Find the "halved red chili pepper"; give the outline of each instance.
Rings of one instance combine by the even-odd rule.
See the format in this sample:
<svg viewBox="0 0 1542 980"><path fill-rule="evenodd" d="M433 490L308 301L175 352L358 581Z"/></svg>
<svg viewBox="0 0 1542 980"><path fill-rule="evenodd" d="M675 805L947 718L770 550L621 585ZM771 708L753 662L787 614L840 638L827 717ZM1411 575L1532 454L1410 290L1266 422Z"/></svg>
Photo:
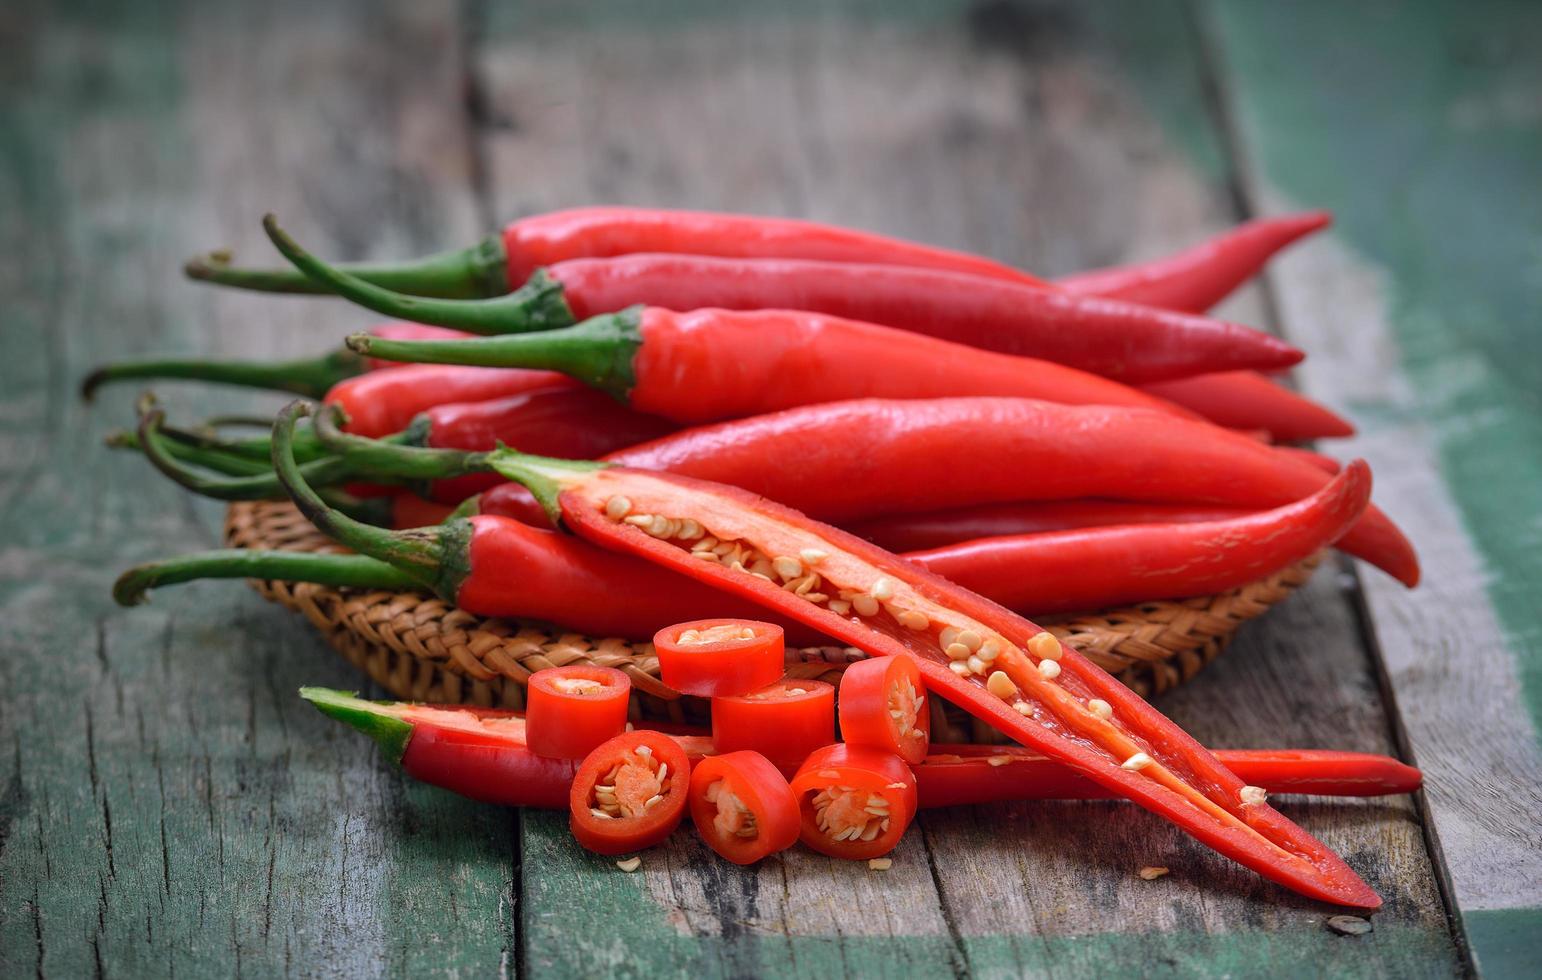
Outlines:
<svg viewBox="0 0 1542 980"><path fill-rule="evenodd" d="M1276 252L1295 241L1332 223L1330 213L1319 211L1252 220L1186 250L1154 260L1076 274L1056 280L1054 285L1072 293L1110 297L1169 309L1198 312L1210 309L1256 272Z"/></svg>
<svg viewBox="0 0 1542 980"><path fill-rule="evenodd" d="M812 753L798 770L791 783L801 814L800 840L815 850L833 857L854 860L872 859L888 853L898 844L917 810L918 800L915 776L901 757L872 748L835 743Z"/></svg>
<svg viewBox="0 0 1542 980"><path fill-rule="evenodd" d="M777 610L875 655L902 655L915 659L929 687L1021 743L1072 765L1107 787L1173 821L1203 843L1282 884L1320 899L1371 908L1381 901L1336 855L1263 802L1260 789L1245 786L1196 741L1103 671L1035 625L888 552L744 490L670 475L523 456L506 464L507 475L524 482L557 520L606 549L637 554ZM719 539L741 544L753 559L823 552L814 589L800 595L744 571L691 557L691 542L649 533L675 528L692 519ZM955 646L972 651L966 659L953 659L949 652Z"/></svg>
<svg viewBox="0 0 1542 980"><path fill-rule="evenodd" d="M566 809L576 762L540 758L527 748L524 717L516 712L466 706L366 701L345 693L321 688L302 688L300 694L319 710L373 737L393 761L399 761L413 778L482 801L502 805ZM1116 794L1057 762L1019 746L938 744L920 765L913 766L921 808L1015 800L1117 798ZM1368 797L1414 792L1422 783L1420 770L1386 756L1353 752L1286 750L1219 750L1214 755L1237 777L1268 792L1354 797ZM695 765L714 752L710 737L683 728L645 722L647 729L667 731Z"/></svg>
<svg viewBox="0 0 1542 980"><path fill-rule="evenodd" d="M587 755L574 777L569 798L570 828L580 845L599 854L616 855L649 847L666 839L683 818L689 796L690 766L684 751L666 734L650 731L632 731L607 740Z"/></svg>
<svg viewBox="0 0 1542 980"><path fill-rule="evenodd" d="M661 679L665 685L682 693L705 697L730 697L748 694L776 681L785 671L784 630L776 624L744 619L707 619L675 624L658 631L653 638Z"/></svg>
<svg viewBox="0 0 1542 980"><path fill-rule="evenodd" d="M1274 439L1286 442L1349 436L1356 432L1353 425L1323 405L1290 390L1255 371L1230 371L1144 385L1140 389L1184 407L1219 425L1230 428L1267 430Z"/></svg>
<svg viewBox="0 0 1542 980"><path fill-rule="evenodd" d="M918 668L907 657L872 658L849 665L844 672L839 686L838 713L842 739L849 745L874 749L899 756L910 764L919 763L927 756L930 743L930 714L925 705L925 688Z"/></svg>
<svg viewBox="0 0 1542 980"><path fill-rule="evenodd" d="M711 706L713 744L717 752L754 751L763 754L784 771L792 772L816 749L835 740L835 690L832 685L818 680L784 678L742 696L712 698Z"/></svg>
<svg viewBox="0 0 1542 980"><path fill-rule="evenodd" d="M548 264L570 259L622 256L631 253L673 253L742 258L796 257L838 262L862 262L944 269L1035 286L1046 285L1037 276L980 256L849 228L803 220L729 213L606 206L561 210L519 219L505 226L502 232L464 250L396 264L354 264L342 266L364 280L414 295L456 297L501 295ZM309 293L324 291L294 270L253 270L231 267L224 253L197 258L185 266L189 277L231 286L267 291Z"/></svg>
<svg viewBox="0 0 1542 980"><path fill-rule="evenodd" d="M799 838L800 818L798 803L785 777L765 756L749 750L703 758L692 767L690 786L690 809L695 827L709 847L732 863L747 865L792 846Z"/></svg>
<svg viewBox="0 0 1542 980"><path fill-rule="evenodd" d="M1157 599L1172 599L1213 594L1264 578L1331 545L1357 521L1368 504L1371 487L1370 467L1358 460L1313 496L1284 507L1217 522L1096 528L977 540L905 555L911 561L967 589L974 590L1011 609L1040 614L1093 609Z"/></svg>
<svg viewBox="0 0 1542 980"><path fill-rule="evenodd" d="M539 670L530 676L527 687L527 740L532 750L544 758L582 759L598 746L625 731L631 691L630 681L624 673L614 668L578 664Z"/></svg>
<svg viewBox="0 0 1542 980"><path fill-rule="evenodd" d="M1039 398L1065 404L1126 405L1185 415L1192 413L1115 381L1048 361L986 351L914 333L812 313L777 310L736 311L711 309L680 313L654 306L597 316L566 329L472 339L397 341L360 333L349 338L349 345L362 355L410 361L501 367L556 369L602 389L636 409L687 423L744 417L795 406L863 397L922 398L979 394Z"/></svg>
<svg viewBox="0 0 1542 980"><path fill-rule="evenodd" d="M796 309L898 328L1003 353L1032 356L1132 382L1161 380L1220 370L1286 367L1301 360L1301 352L1270 335L1235 324L1101 298L1085 298L1002 280L926 268L848 264L796 259L726 259L701 256L648 254L560 262L535 274L527 285L510 296L475 301L410 297L392 292L326 265L303 251L269 217L264 220L270 237L288 260L333 291L376 311L476 333L511 333L550 328L644 304L680 311L716 307L741 310Z"/></svg>

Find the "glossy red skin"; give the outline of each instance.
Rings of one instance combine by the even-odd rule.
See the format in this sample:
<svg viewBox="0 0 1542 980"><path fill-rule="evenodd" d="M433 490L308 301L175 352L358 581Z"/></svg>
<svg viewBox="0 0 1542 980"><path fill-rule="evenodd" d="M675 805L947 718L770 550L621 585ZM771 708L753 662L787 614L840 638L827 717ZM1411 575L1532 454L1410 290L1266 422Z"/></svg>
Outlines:
<svg viewBox="0 0 1542 980"><path fill-rule="evenodd" d="M828 548L827 569L848 560L861 562L927 600L987 626L1021 649L1043 629L999 606L853 536L778 504L737 488L676 476L607 469L565 473L557 500L565 524L606 549L637 554L800 621L876 656L908 656L915 660L933 694L940 694L1015 740L1083 772L1102 785L1168 819L1211 848L1302 894L1353 907L1376 908L1382 901L1335 853L1266 804L1238 806L1243 783L1192 737L1074 649L1061 644L1060 675L1048 690L1054 698L1103 699L1113 707L1113 721L1097 722L1083 712L1070 717L1046 700L1047 714L1031 720L985 690L983 679L964 680L947 668L935 644L921 643L907 631L891 634L842 617L761 579L693 558L683 550L604 516L605 500L624 492L641 511L689 516L733 536L769 524L802 529ZM1111 751L1085 740L1092 729L1124 741L1119 753L1135 745L1155 758L1188 789L1250 828L1251 834L1205 810L1179 791L1121 767Z"/></svg>
<svg viewBox="0 0 1542 980"><path fill-rule="evenodd" d="M1116 796L1074 770L1017 746L938 746L922 765L915 766L920 805L922 809L1006 801L1049 799L1108 799ZM1220 751L1215 754L1241 781L1280 794L1291 793L1355 797L1398 794L1416 791L1422 783L1421 771L1389 757L1369 754L1303 750Z"/></svg>
<svg viewBox="0 0 1542 980"><path fill-rule="evenodd" d="M656 438L676 430L678 426L660 418L627 408L605 393L590 388L576 387L566 379L561 385L531 389L496 399L438 404L423 412L429 422L427 447L487 452L502 444L521 451L554 458L587 459ZM505 481L496 474L474 474L433 483L432 498L439 503L455 504Z"/></svg>
<svg viewBox="0 0 1542 980"><path fill-rule="evenodd" d="M1289 446L1276 446L1276 451L1306 462L1329 474L1336 474L1342 471L1342 464L1337 460L1324 454L1299 447Z"/></svg>
<svg viewBox="0 0 1542 980"><path fill-rule="evenodd" d="M613 668L579 664L537 670L530 677L527 686L526 742L538 756L559 759L582 759L599 746L625 731L631 691L630 681L624 673ZM565 679L586 680L604 685L602 690L591 694L562 691L555 682Z"/></svg>
<svg viewBox="0 0 1542 980"><path fill-rule="evenodd" d="M1082 611L1158 599L1175 599L1219 593L1268 576L1331 545L1360 517L1370 498L1370 469L1358 459L1331 483L1311 497L1285 507L1218 522L1143 525L1063 531L1023 536L983 539L905 555L911 561L1011 609L1037 614Z"/></svg>
<svg viewBox="0 0 1542 980"><path fill-rule="evenodd" d="M422 498L410 493L396 494L392 500L392 529L428 527L442 523L453 511L452 507Z"/></svg>
<svg viewBox="0 0 1542 980"><path fill-rule="evenodd" d="M469 572L461 583L454 601L459 608L478 615L539 620L597 636L612 636L641 641L650 640L659 629L707 614L730 618L768 619L762 607L731 596L680 575L664 573L650 562L609 552L572 537L498 516L480 515L469 518L473 529L468 548ZM815 631L785 619L779 623L799 645L816 645L827 641Z"/></svg>
<svg viewBox="0 0 1542 980"><path fill-rule="evenodd" d="M736 864L747 865L792 846L799 839L800 817L798 803L785 777L768 759L759 753L744 751L706 758L694 763L691 774L689 806L693 821L704 842L722 857ZM721 778L755 817L758 833L754 838L722 837L712 825L718 808L704 796L708 786Z"/></svg>
<svg viewBox="0 0 1542 980"><path fill-rule="evenodd" d="M639 252L672 253L739 258L799 258L838 262L860 262L945 269L1041 287L1045 284L1040 278L984 257L848 228L802 220L716 212L602 206L561 210L516 220L503 229L510 284L524 282L537 268L568 259L613 257Z"/></svg>
<svg viewBox="0 0 1542 980"><path fill-rule="evenodd" d="M893 552L919 551L982 538L1036 534L1073 529L1142 524L1178 524L1229 519L1255 513L1256 509L1203 505L1151 503L1092 498L1060 501L1021 501L892 516L844 524L847 530Z"/></svg>
<svg viewBox="0 0 1542 980"><path fill-rule="evenodd" d="M1154 260L1081 273L1056 280L1055 285L1073 294L1105 296L1172 310L1202 312L1213 307L1261 268L1272 255L1300 238L1329 225L1333 217L1328 212L1320 211L1252 220L1189 249Z"/></svg>
<svg viewBox="0 0 1542 980"><path fill-rule="evenodd" d="M505 729L472 732L408 718L414 726L401 762L414 779L495 805L566 809L577 762L542 758L529 751L522 733ZM1118 798L1102 786L1048 758L1018 746L938 744L921 764L913 766L921 808L1016 800ZM1217 750L1216 757L1244 782L1273 792L1352 797L1370 797L1414 792L1423 784L1421 771L1387 756L1333 751L1283 750ZM671 736L694 764L713 753L710 738L682 729ZM519 718L518 713L459 705L443 706L487 719ZM992 757L1006 763L992 766ZM649 724L650 729L669 727Z"/></svg>
<svg viewBox="0 0 1542 980"><path fill-rule="evenodd" d="M907 330L984 349L1040 358L1131 383L1162 380L1222 370L1285 368L1301 360L1301 352L1274 337L1240 325L1096 297L1080 297L1010 282L932 269L820 262L794 259L723 259L699 256L636 254L618 258L571 260L548 266L578 320L640 304L679 310L719 307L738 310L779 309L803 310Z"/></svg>
<svg viewBox="0 0 1542 980"><path fill-rule="evenodd" d="M708 308L681 313L650 306L641 315L641 344L633 361L635 384L628 395L632 407L690 424L751 416L807 404L869 397L924 398L971 395L995 395L1036 398L1067 404L1123 405L1194 417L1192 413L1113 380L1051 362L987 351L919 334L814 313L782 310L734 311Z"/></svg>
<svg viewBox="0 0 1542 980"><path fill-rule="evenodd" d="M835 688L818 680L784 679L766 687L799 687L808 694L772 699L754 699L746 696L713 698L711 706L713 742L717 752L754 751L764 755L783 772L794 772L811 752L835 741Z"/></svg>
<svg viewBox="0 0 1542 980"><path fill-rule="evenodd" d="M799 806L801 820L800 839L811 848L832 857L851 860L864 860L882 856L896 847L919 807L915 775L900 756L874 749L838 743L827 746L810 755L793 778L791 785ZM890 828L870 841L853 840L836 841L818 827L810 798L825 787L845 785L886 797L890 803ZM833 777L820 774L832 771L837 774Z"/></svg>
<svg viewBox="0 0 1542 980"><path fill-rule="evenodd" d="M373 371L347 379L333 386L324 399L325 403L340 405L348 415L348 432L377 439L406 429L417 415L438 405L460 402L473 402L510 396L537 388L576 387L577 383L558 372L425 364L402 366L382 371Z"/></svg>
<svg viewBox="0 0 1542 980"><path fill-rule="evenodd" d="M369 332L376 337L393 340L429 340L462 339L474 336L465 332L447 328L402 321L391 321L371 328ZM402 363L368 356L365 360L366 367L369 371L401 367Z"/></svg>
<svg viewBox="0 0 1542 980"><path fill-rule="evenodd" d="M844 522L970 505L1015 501L1110 497L1170 503L1213 504L1260 509L1290 504L1319 490L1332 478L1312 464L1208 424L1142 410L1096 406L1068 406L1027 399L955 398L907 401L871 399L811 406L688 430L608 455L605 461L742 487L824 521ZM1374 505L1338 547L1383 569L1411 587L1419 582L1418 560L1409 541Z"/></svg>
<svg viewBox="0 0 1542 980"><path fill-rule="evenodd" d="M666 839L683 819L689 795L689 760L680 746L667 735L650 731L634 731L619 735L596 748L581 764L573 780L568 799L571 832L580 845L599 854L611 856L650 847ZM662 800L641 817L600 820L589 813L589 796L596 782L622 756L636 746L645 744L651 748L656 759L671 768L670 787Z"/></svg>
<svg viewBox="0 0 1542 980"><path fill-rule="evenodd" d="M780 678L785 672L785 649L784 630L776 624L744 619L704 619L674 624L658 631L653 638L655 654L659 663L659 679L667 686L682 693L700 697L737 697L765 687ZM700 630L719 626L747 627L755 633L755 640L731 640L682 645L677 641L680 635L690 629Z"/></svg>
<svg viewBox="0 0 1542 980"><path fill-rule="evenodd" d="M1144 385L1141 390L1182 406L1219 425L1230 428L1267 431L1275 440L1287 442L1350 436L1355 432L1353 425L1324 406L1290 390L1255 371L1230 371Z"/></svg>
<svg viewBox="0 0 1542 980"><path fill-rule="evenodd" d="M837 703L839 723L843 741L852 746L869 748L896 755L911 765L920 763L927 755L930 743L930 710L924 706L917 714L915 728L923 733L921 738L899 737L889 713L889 698L894 686L908 679L919 695L925 695L924 682L914 664L905 657L872 658L848 665L841 678Z"/></svg>

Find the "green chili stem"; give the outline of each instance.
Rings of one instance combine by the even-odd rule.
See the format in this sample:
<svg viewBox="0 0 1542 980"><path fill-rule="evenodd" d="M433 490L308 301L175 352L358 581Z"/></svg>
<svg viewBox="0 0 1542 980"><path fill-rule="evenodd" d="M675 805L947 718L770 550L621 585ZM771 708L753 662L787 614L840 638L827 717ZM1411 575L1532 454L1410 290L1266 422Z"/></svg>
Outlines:
<svg viewBox="0 0 1542 980"><path fill-rule="evenodd" d="M344 349L316 358L266 363L233 361L229 362L171 359L130 361L106 365L91 372L82 382L81 395L88 401L102 385L127 380L147 380L180 379L204 381L294 393L306 397L321 398L338 382L362 373L366 369L363 359L350 350Z"/></svg>
<svg viewBox="0 0 1542 980"><path fill-rule="evenodd" d="M278 226L273 215L264 216L264 227L277 249L308 277L328 290L385 315L421 323L441 325L479 334L515 333L573 325L574 317L562 295L562 285L540 269L516 291L488 299L441 299L413 296L377 285L323 262L303 249Z"/></svg>
<svg viewBox="0 0 1542 980"><path fill-rule="evenodd" d="M187 463L208 464L208 468L220 471L219 463L226 461L220 455L207 453L185 445L176 451L159 430L165 415L151 403L142 411L137 436L139 448L156 468L171 480L191 491L210 498L230 501L247 500L282 499L284 491L275 474L269 469L245 475L232 475L217 480L191 468ZM319 483L334 484L342 482L353 474L346 461L335 457L328 457L306 464L308 475Z"/></svg>
<svg viewBox="0 0 1542 980"><path fill-rule="evenodd" d="M372 439L343 432L339 427L341 411L334 406L324 406L315 418L313 431L320 445L345 460L359 474L405 482L447 479L472 474L489 472L488 453L449 449L420 448L404 444L412 433L386 439Z"/></svg>
<svg viewBox="0 0 1542 980"><path fill-rule="evenodd" d="M634 307L619 313L599 315L570 327L533 333L469 339L439 340L391 340L360 332L347 338L348 347L359 354L394 361L556 370L625 401L635 383L634 360L642 344L640 329L642 307Z"/></svg>
<svg viewBox="0 0 1542 980"><path fill-rule="evenodd" d="M399 263L351 263L340 266L365 281L403 293L427 297L462 298L496 297L508 293L507 256L501 236L493 235L472 246ZM185 275L194 279L237 288L278 293L319 294L330 292L328 287L293 269L252 269L231 267L229 254L216 252L192 259L185 266Z"/></svg>
<svg viewBox="0 0 1542 980"><path fill-rule="evenodd" d="M354 694L318 687L302 687L298 694L323 713L369 735L379 743L385 755L394 761L400 761L413 732L414 725L391 714L389 703L379 704L361 699Z"/></svg>
<svg viewBox="0 0 1542 980"><path fill-rule="evenodd" d="M306 582L342 587L393 589L411 589L420 585L414 578L384 562L362 555L228 549L199 553L136 566L119 577L113 588L114 599L121 605L130 606L143 602L150 589L201 579L221 578L260 579Z"/></svg>

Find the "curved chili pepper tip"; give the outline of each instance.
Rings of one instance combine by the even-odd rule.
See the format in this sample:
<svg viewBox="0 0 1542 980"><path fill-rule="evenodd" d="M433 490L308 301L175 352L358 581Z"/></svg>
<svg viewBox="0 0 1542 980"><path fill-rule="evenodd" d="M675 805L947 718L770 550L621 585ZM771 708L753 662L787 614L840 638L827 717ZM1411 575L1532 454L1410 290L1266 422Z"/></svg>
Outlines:
<svg viewBox="0 0 1542 980"><path fill-rule="evenodd" d="M357 694L318 687L301 687L298 694L324 714L342 722L368 735L378 743L392 761L400 762L414 730L413 724L380 710L380 705L360 698Z"/></svg>

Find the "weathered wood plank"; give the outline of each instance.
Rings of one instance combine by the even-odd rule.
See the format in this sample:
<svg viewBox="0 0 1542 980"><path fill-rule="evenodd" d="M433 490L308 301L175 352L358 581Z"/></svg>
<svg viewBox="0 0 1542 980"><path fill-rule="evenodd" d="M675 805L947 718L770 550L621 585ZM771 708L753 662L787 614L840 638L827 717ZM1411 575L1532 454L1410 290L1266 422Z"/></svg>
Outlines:
<svg viewBox="0 0 1542 980"><path fill-rule="evenodd" d="M1542 619L1535 593L1542 566L1537 515L1542 512L1542 377L1537 366L1535 242L1542 224L1535 183L1542 166L1542 80L1533 52L1542 38L1542 10L1491 2L1459 8L1420 3L1396 8L1293 5L1289 15L1264 5L1213 5L1213 24L1249 169L1248 190L1265 209L1293 200L1334 208L1339 218L1334 247L1304 251L1279 265L1276 277L1288 336L1320 354L1300 372L1308 391L1349 406L1362 434L1350 447L1376 466L1378 497L1411 528L1425 560L1426 582L1411 594L1371 571L1364 576L1365 600L1399 710L1398 726L1428 778L1425 796L1431 834L1443 856L1450 893L1479 969L1491 976L1536 975L1542 964L1542 836L1535 815L1542 802Z"/></svg>
<svg viewBox="0 0 1542 980"><path fill-rule="evenodd" d="M1050 273L1160 253L1234 221L1225 149L1209 121L1195 42L1180 5L1148 5L1114 14L1066 5L960 5L880 10L825 6L796 13L688 5L639 20L625 6L497 11L477 58L491 199L500 217L597 200L808 215L985 252ZM1139 813L1117 805L996 807L925 817L882 875L795 851L748 872L721 865L685 834L645 858L642 873L629 876L572 849L560 818L525 822L526 949L530 968L573 972L592 964L636 975L709 975L878 969L1014 975L1105 970L1140 962L1179 972L1242 975L1295 968L1369 975L1446 975L1455 965L1418 822L1408 801L1340 806L1292 804L1290 812L1346 854L1389 898L1375 936L1348 941L1323 930L1324 909L1292 899ZM1371 661L1357 639L1352 606L1328 571L1301 598L1254 629L1223 666L1162 706L1218 744L1335 745L1385 751L1391 747ZM1229 305L1231 316L1263 323L1267 307L1255 292ZM1170 878L1144 883L1133 872L1148 862L1172 866Z"/></svg>
<svg viewBox="0 0 1542 980"><path fill-rule="evenodd" d="M127 421L131 392L109 392L90 410L77 403L73 386L95 361L153 350L250 356L321 349L359 319L335 305L225 296L180 280L180 262L196 250L226 243L257 253L260 212L273 207L330 253L413 254L474 233L464 131L454 112L462 74L455 8L444 4L198 4L12 4L0 40L0 233L6 358L0 359L0 411L8 423L0 466L0 688L0 976L492 973L512 958L512 818L406 782L367 746L300 704L293 691L304 682L352 686L359 682L301 623L227 583L165 593L148 610L116 610L106 591L115 573L133 561L213 544L218 507L195 505L134 458L100 449L102 433ZM180 415L277 404L276 400L180 388L170 401Z"/></svg>

